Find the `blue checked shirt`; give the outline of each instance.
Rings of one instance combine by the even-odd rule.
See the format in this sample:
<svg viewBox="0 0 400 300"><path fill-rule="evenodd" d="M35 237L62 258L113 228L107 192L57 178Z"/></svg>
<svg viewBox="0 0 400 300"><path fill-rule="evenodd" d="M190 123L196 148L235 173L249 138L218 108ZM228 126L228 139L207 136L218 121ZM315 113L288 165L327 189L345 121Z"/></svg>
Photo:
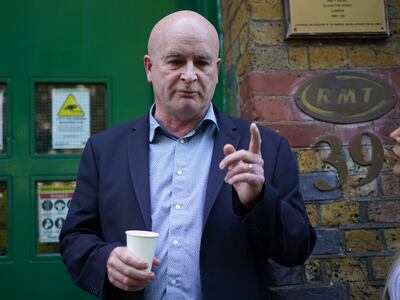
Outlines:
<svg viewBox="0 0 400 300"><path fill-rule="evenodd" d="M201 299L201 289L199 259L203 220L203 211L207 186L207 182L214 142L214 133L218 128L215 115L211 104L203 119L196 128L181 138L175 137L159 124L152 114L154 110L154 104L150 112L150 131L149 135L150 149L150 182L152 230L160 234L157 242L155 256L161 260L161 266L152 268L156 275L153 281L145 290L145 298L150 300L165 299L177 300L182 299Z"/></svg>

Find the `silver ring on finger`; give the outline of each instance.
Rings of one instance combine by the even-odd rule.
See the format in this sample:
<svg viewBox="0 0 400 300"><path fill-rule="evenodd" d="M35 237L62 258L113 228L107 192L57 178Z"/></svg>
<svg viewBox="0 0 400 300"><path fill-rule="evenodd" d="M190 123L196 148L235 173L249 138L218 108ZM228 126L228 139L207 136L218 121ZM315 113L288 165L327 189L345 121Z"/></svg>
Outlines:
<svg viewBox="0 0 400 300"><path fill-rule="evenodd" d="M248 165L248 171L251 172L253 167L253 166L250 162Z"/></svg>

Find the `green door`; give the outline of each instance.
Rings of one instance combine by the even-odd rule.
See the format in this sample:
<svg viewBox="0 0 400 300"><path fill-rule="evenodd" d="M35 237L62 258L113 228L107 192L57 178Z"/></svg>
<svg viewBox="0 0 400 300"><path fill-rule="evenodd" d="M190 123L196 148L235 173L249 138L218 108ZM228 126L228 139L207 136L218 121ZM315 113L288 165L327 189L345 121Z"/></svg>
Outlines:
<svg viewBox="0 0 400 300"><path fill-rule="evenodd" d="M153 25L163 16L175 10L184 9L197 10L217 24L217 1L189 1L185 0L151 1L120 0L116 1L96 0L36 0L32 1L2 1L0 24L0 299L91 299L90 295L83 292L72 283L58 253L58 233L66 214L73 189L81 151L88 136L113 125L145 114L153 100L151 86L146 82L142 56L146 53L147 38ZM219 89L217 105L223 107Z"/></svg>

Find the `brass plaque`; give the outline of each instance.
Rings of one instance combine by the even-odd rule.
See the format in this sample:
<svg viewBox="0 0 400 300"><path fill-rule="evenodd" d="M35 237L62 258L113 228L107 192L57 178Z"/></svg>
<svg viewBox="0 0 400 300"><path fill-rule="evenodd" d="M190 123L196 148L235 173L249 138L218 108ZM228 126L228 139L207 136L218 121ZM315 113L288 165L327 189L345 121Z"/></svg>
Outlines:
<svg viewBox="0 0 400 300"><path fill-rule="evenodd" d="M326 74L307 81L300 87L295 96L296 103L303 112L317 119L331 123L347 124L364 122L376 119L392 110L396 102L396 95L394 90L383 80L363 73L349 72L339 72Z"/></svg>
<svg viewBox="0 0 400 300"><path fill-rule="evenodd" d="M322 36L329 37L358 36L362 35L369 36L381 36L385 37L389 36L389 30L385 0L285 0L285 5L287 25L287 38L300 37L317 37Z"/></svg>

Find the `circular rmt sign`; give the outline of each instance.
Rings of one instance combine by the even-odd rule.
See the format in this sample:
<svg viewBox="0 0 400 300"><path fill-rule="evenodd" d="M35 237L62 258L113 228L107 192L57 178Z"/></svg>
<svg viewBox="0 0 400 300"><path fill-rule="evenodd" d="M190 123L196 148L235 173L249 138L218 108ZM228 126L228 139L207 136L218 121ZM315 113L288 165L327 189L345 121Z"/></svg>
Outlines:
<svg viewBox="0 0 400 300"><path fill-rule="evenodd" d="M311 79L305 82L299 89L295 96L296 103L301 110L308 115L316 119L331 123L345 124L367 122L379 118L392 110L396 102L396 95L393 89L382 79L362 73L348 72L335 73L325 74Z"/></svg>

